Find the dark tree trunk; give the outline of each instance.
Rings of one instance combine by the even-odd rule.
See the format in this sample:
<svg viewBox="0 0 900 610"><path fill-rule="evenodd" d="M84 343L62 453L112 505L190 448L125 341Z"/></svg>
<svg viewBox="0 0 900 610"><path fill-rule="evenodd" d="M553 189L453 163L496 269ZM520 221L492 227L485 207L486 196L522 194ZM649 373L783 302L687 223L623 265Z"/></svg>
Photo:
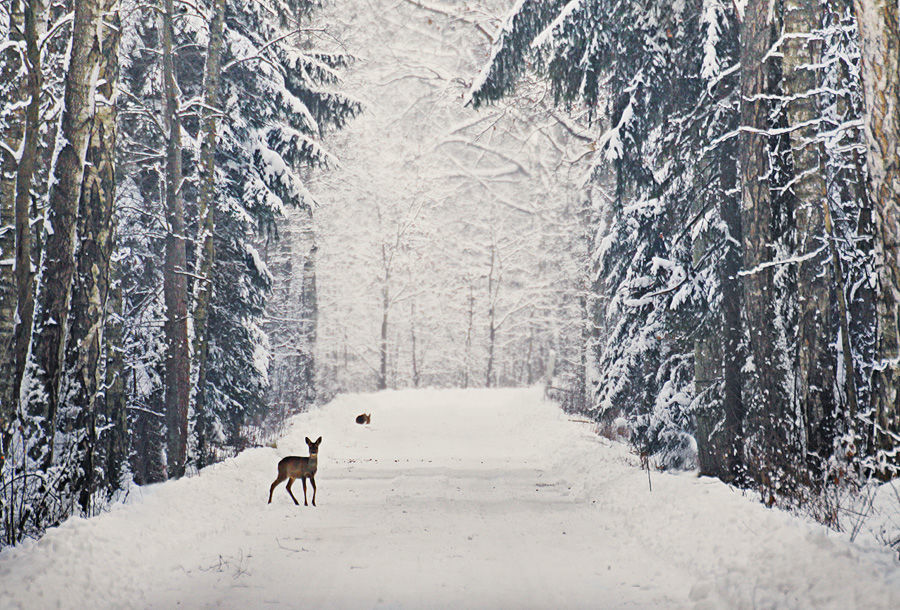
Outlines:
<svg viewBox="0 0 900 610"><path fill-rule="evenodd" d="M722 347L724 387L723 406L725 419L724 444L726 471L722 479L733 480L741 475L743 429L745 412L742 395L743 375L741 370L744 362L742 311L742 288L739 274L742 262L741 244L743 239L741 220L740 198L736 195L737 179L736 147L733 141L728 141L721 150L719 166L721 187L720 215L728 233L720 269L720 276L722 295L722 320L723 326Z"/></svg>
<svg viewBox="0 0 900 610"><path fill-rule="evenodd" d="M741 33L741 87L739 151L742 208L741 223L744 251L744 300L753 367L752 380L756 394L753 398L749 435L753 436L754 453L748 466L769 500L774 501L773 493L783 479L780 475L787 455L791 453L786 430L788 398L785 390L784 355L779 344L778 313L776 307L775 267L767 264L774 261L776 238L771 195L769 191L770 162L767 131L770 126L770 107L764 96L771 92L770 69L766 55L774 40L769 0L749 0L745 7Z"/></svg>
<svg viewBox="0 0 900 610"><path fill-rule="evenodd" d="M198 242L199 247L194 309L194 351L197 370L197 381L194 390L196 401L196 414L202 414L206 407L206 393L207 363L209 343L207 322L209 317L209 309L212 298L212 276L215 263L215 253L213 237L215 226L215 162L217 131L217 109L219 105L219 89L225 10L225 0L215 0L209 30L209 39L204 78L204 104L201 130L199 213L201 224Z"/></svg>
<svg viewBox="0 0 900 610"><path fill-rule="evenodd" d="M31 220L32 216L31 188L37 160L40 137L40 95L43 87L39 43L44 30L45 6L43 0L34 0L24 3L19 0L13 4L13 20L22 27L25 45L26 73L21 99L30 99L24 113L24 123L22 153L15 171L14 206L15 246L15 262L14 273L16 314L9 319L14 325L9 347L4 353L1 373L7 381L6 392L0 399L12 409L18 404L20 387L24 371L33 328L34 298L34 282Z"/></svg>
<svg viewBox="0 0 900 610"><path fill-rule="evenodd" d="M0 355L0 443L0 468L7 452L16 416L16 398L14 388L14 338L17 301L16 268L14 264L17 238L16 231L16 178L19 161L14 153L19 149L23 136L24 112L20 109L8 111L0 136L0 218ZM17 76L25 60L14 45L0 52L0 98L6 101L21 100L27 91L27 81L21 82ZM8 20L10 41L21 42L25 37L24 10L21 0L13 0L8 4L9 10Z"/></svg>
<svg viewBox="0 0 900 610"><path fill-rule="evenodd" d="M166 130L165 195L168 230L166 237L164 272L164 298L166 309L165 334L166 339L165 394L167 437L167 478L178 478L184 475L187 449L188 410L190 398L190 358L188 336L188 301L185 227L182 188L181 132L178 95L174 61L173 0L165 0L163 8L162 38L163 52L164 126Z"/></svg>
<svg viewBox="0 0 900 610"><path fill-rule="evenodd" d="M123 301L121 282L121 273L115 264L112 269L106 322L107 326L105 337L106 346L105 351L106 364L105 379L105 402L104 409L107 428L101 437L101 443L106 452L105 485L109 496L119 489L128 460L129 437L127 411L127 400L125 392L125 376L123 336L123 321L122 317Z"/></svg>

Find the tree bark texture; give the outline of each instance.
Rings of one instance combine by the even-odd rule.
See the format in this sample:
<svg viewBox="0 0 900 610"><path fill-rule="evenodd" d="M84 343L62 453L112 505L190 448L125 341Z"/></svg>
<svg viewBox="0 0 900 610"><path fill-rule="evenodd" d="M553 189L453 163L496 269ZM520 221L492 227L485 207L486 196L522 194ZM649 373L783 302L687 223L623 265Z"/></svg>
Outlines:
<svg viewBox="0 0 900 610"><path fill-rule="evenodd" d="M205 392L207 372L207 362L209 341L207 323L213 287L212 277L215 260L215 254L213 237L215 225L215 161L221 65L225 11L225 0L215 0L210 25L204 80L204 107L202 111L200 165L200 189L198 207L200 222L200 233L198 240L197 275L193 316L194 330L194 352L197 371L197 381L195 391L197 414L205 409L206 397Z"/></svg>
<svg viewBox="0 0 900 610"><path fill-rule="evenodd" d="M15 316L17 304L17 294L15 276L16 221L15 208L16 175L19 159L16 155L23 137L24 112L19 105L26 82L26 54L24 42L24 9L21 0L14 0L9 3L9 42L16 44L6 47L0 54L0 97L7 105L0 116L0 143L4 145L0 149L0 352L2 359L0 363L0 467L7 452L11 432L16 414L15 397L10 355L14 345Z"/></svg>
<svg viewBox="0 0 900 610"><path fill-rule="evenodd" d="M77 236L77 215L83 177L86 152L92 124L96 78L101 46L98 23L101 4L95 0L84 0L75 4L70 60L65 79L64 103L50 181L47 216L45 224L46 236L41 268L30 361L31 373L27 396L29 414L38 418L40 430L34 435L33 457L45 471L53 462L54 436L60 403L60 390L75 268L75 253Z"/></svg>
<svg viewBox="0 0 900 610"><path fill-rule="evenodd" d="M33 328L35 264L36 256L31 227L32 203L31 190L39 155L41 116L40 110L43 79L39 42L46 31L46 2L42 0L25 1L24 17L25 31L27 78L25 85L29 102L25 114L23 153L17 169L15 203L16 229L16 251L15 274L17 290L17 312L13 348L10 352L14 399L18 400Z"/></svg>
<svg viewBox="0 0 900 610"><path fill-rule="evenodd" d="M759 452L749 458L748 468L762 488L769 492L779 487L784 457L789 451L786 430L787 398L785 390L785 376L782 369L783 355L779 346L775 294L774 267L765 265L773 260L775 252L772 199L769 190L770 163L767 130L769 126L769 103L762 97L770 91L770 70L765 57L773 42L769 2L765 0L749 0L745 6L741 34L741 89L739 151L742 208L741 219L744 250L744 300L753 366L751 377L757 394L753 400L752 421L748 420L747 435L752 437Z"/></svg>
<svg viewBox="0 0 900 610"><path fill-rule="evenodd" d="M164 270L164 298L166 311L165 334L167 351L165 365L165 396L167 435L167 478L178 478L184 475L187 449L188 412L190 397L190 358L188 334L188 296L184 208L182 196L182 166L181 129L179 113L179 90L177 86L174 59L174 0L164 0L162 22L164 113L164 127L166 131L165 170L165 200L167 229Z"/></svg>
<svg viewBox="0 0 900 610"><path fill-rule="evenodd" d="M97 75L98 83L78 216L79 243L76 262L77 267L72 296L72 310L78 314L72 316L67 348L66 397L76 411L76 427L82 435L77 453L83 461L80 475L74 481L83 513L90 516L92 495L95 490L95 454L98 450L97 426L98 410L102 409L104 336L110 280L110 264L115 246L114 207L115 197L116 109L116 90L118 79L118 50L120 27L117 10L118 0L99 0L99 12L101 19L100 57Z"/></svg>
<svg viewBox="0 0 900 610"><path fill-rule="evenodd" d="M895 0L855 0L854 4L860 34L861 68L865 105L865 128L868 170L871 187L875 233L874 255L878 282L878 292L876 304L878 329L873 389L876 446L886 448L897 444L890 440L890 433L900 434L900 319L900 203L900 20L900 8ZM879 465L885 475L889 469L896 473L900 460L896 453L889 463Z"/></svg>
<svg viewBox="0 0 900 610"><path fill-rule="evenodd" d="M125 364L124 359L123 298L119 266L114 260L111 264L109 294L107 305L105 340L105 381L104 406L106 429L101 435L101 443L106 453L104 473L105 477L104 484L109 495L119 490L123 475L128 466L128 451L129 445L127 407L127 400L125 390Z"/></svg>
<svg viewBox="0 0 900 610"><path fill-rule="evenodd" d="M742 443L745 412L742 394L742 367L744 362L742 310L742 288L739 274L741 267L741 245L743 237L741 218L741 201L736 193L737 177L736 148L734 141L730 140L722 146L719 166L721 190L720 215L728 233L720 269L720 278L722 294L722 322L723 326L722 345L723 369L723 404L725 427L724 449L727 477L732 480L740 475L742 467Z"/></svg>
<svg viewBox="0 0 900 610"><path fill-rule="evenodd" d="M29 99L24 111L21 151L15 171L13 197L15 253L14 257L15 313L10 319L14 324L8 348L3 353L0 372L8 384L0 399L14 411L18 404L20 386L25 367L33 326L34 298L34 273L31 219L31 188L38 155L40 136L40 103L43 81L39 44L46 28L45 3L41 0L26 2L19 0L12 4L13 23L19 25L24 45L24 54L22 58L25 72L20 83L21 91L19 99Z"/></svg>
<svg viewBox="0 0 900 610"><path fill-rule="evenodd" d="M797 400L805 420L806 452L813 467L828 457L833 435L832 415L834 410L835 368L834 356L831 346L836 336L830 320L830 290L833 270L829 263L824 224L827 193L824 171L824 150L822 142L818 137L820 112L817 91L822 84L821 69L823 40L817 32L823 24L823 5L817 0L785 0L783 6L784 39L783 50L783 87L787 102L786 109L789 123L794 174L792 190L796 198L795 218L797 256L801 258L797 272L799 327L797 362Z"/></svg>

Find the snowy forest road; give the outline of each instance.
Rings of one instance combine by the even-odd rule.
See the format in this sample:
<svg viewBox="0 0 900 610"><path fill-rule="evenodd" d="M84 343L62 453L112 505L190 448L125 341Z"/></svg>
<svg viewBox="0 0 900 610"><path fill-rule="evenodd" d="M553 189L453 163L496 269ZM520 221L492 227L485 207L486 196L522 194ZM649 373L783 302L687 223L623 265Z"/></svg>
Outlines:
<svg viewBox="0 0 900 610"><path fill-rule="evenodd" d="M900 567L886 550L848 542L847 537L763 506L717 482L689 474L652 474L653 491L627 448L598 437L531 390L426 390L343 396L321 408L297 417L276 448L253 449L191 477L133 491L129 503L91 520L73 518L41 539L0 553L0 608L84 607L522 608L693 607L900 607ZM295 506L281 484L267 506L267 494L281 456L306 453L305 436L320 437L317 507ZM354 416L371 411L372 425L356 425ZM292 488L299 499L303 492L299 482Z"/></svg>

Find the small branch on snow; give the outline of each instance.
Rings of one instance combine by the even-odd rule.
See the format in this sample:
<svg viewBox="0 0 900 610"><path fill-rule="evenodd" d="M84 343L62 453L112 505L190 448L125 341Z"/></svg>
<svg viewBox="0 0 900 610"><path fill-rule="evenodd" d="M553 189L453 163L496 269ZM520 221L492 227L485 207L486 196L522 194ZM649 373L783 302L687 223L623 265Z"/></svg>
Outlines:
<svg viewBox="0 0 900 610"><path fill-rule="evenodd" d="M301 547L298 549L293 548L283 545L276 536L276 542L279 548L292 552L309 552L309 550L303 547Z"/></svg>

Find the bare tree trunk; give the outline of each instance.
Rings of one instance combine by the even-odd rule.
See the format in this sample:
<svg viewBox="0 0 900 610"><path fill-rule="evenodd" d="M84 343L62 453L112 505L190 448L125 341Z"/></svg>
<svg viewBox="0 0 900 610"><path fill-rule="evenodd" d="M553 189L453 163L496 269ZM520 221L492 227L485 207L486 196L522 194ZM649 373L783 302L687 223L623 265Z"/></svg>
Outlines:
<svg viewBox="0 0 900 610"><path fill-rule="evenodd" d="M188 302L185 227L182 188L181 129L179 115L179 93L175 72L174 59L173 0L164 0L162 20L164 111L164 126L167 133L165 191L167 228L164 271L164 297L166 308L165 334L166 338L165 393L167 436L167 478L179 478L184 474L187 446L188 411L190 396L190 357L188 335Z"/></svg>
<svg viewBox="0 0 900 610"><path fill-rule="evenodd" d="M200 188L198 209L201 225L197 242L199 249L197 256L197 275L193 314L194 330L194 352L197 371L197 381L194 389L196 400L196 414L204 411L206 403L205 389L206 385L208 348L209 344L207 323L213 287L212 277L215 255L213 238L215 209L215 161L217 130L217 117L219 102L219 89L225 10L225 0L215 0L210 24L204 80L204 107L202 111L200 165Z"/></svg>
<svg viewBox="0 0 900 610"><path fill-rule="evenodd" d="M16 210L15 206L16 178L19 159L15 153L19 150L23 135L24 113L20 108L8 113L0 137L0 230L0 353L3 359L0 363L0 467L6 453L16 414L16 396L14 391L13 358L15 319L17 304L17 292L15 267L16 229ZM25 35L23 6L21 0L12 0L9 4L8 24L10 41L18 44L9 46L0 53L0 98L8 103L22 99L22 94L27 88L27 80L20 78L20 74L27 70L25 52L19 45L24 42Z"/></svg>
<svg viewBox="0 0 900 610"><path fill-rule="evenodd" d="M24 113L24 129L22 134L21 153L15 172L14 205L15 241L15 261L14 274L16 311L10 320L14 322L13 334L8 350L4 351L2 374L8 381L7 394L0 399L14 409L19 400L19 391L28 353L33 325L34 299L34 282L31 217L31 190L40 139L40 104L43 82L39 43L44 34L46 18L45 12L46 8L43 0L18 1L13 4L13 21L23 28L22 35L25 45L25 77L20 98L29 100Z"/></svg>
<svg viewBox="0 0 900 610"><path fill-rule="evenodd" d="M62 377L73 281L76 269L77 215L84 173L84 167L94 108L95 85L101 46L99 35L100 3L96 0L84 0L75 4L70 58L65 81L64 103L54 164L51 170L48 211L45 226L47 233L41 267L31 352L29 387L22 390L27 398L29 415L36 416L39 430L35 431L32 457L43 471L53 463L54 439L60 397L59 390Z"/></svg>
<svg viewBox="0 0 900 610"><path fill-rule="evenodd" d="M110 265L115 245L114 221L116 129L116 90L118 79L118 51L120 27L118 15L118 0L98 0L101 19L100 59L97 73L98 83L94 115L86 158L86 164L78 215L78 229L80 246L77 251L77 267L72 296L72 315L67 348L66 394L72 407L78 410L76 427L83 431L78 453L83 460L81 476L74 481L83 513L90 516L92 495L95 490L95 453L98 449L97 428L97 412L102 406L103 361Z"/></svg>
<svg viewBox="0 0 900 610"><path fill-rule="evenodd" d="M379 374L377 382L377 389L382 390L387 389L387 371L388 349L388 333L389 311L390 304L388 282L390 277L386 275L382 289L383 302L381 330L379 347L380 357L380 365Z"/></svg>
<svg viewBox="0 0 900 610"><path fill-rule="evenodd" d="M128 434L127 401L125 392L123 334L122 314L123 300L121 281L121 273L116 264L112 263L111 278L106 320L107 328L105 335L106 346L105 351L106 362L105 379L105 409L107 429L104 434L103 446L106 452L105 484L110 495L119 489L128 462Z"/></svg>
<svg viewBox="0 0 900 610"><path fill-rule="evenodd" d="M474 327L475 302L474 293L474 288L470 280L468 291L468 317L465 346L464 363L464 369L463 388L468 388L469 382L469 370Z"/></svg>
<svg viewBox="0 0 900 610"><path fill-rule="evenodd" d="M495 306L496 302L495 295L495 283L500 281L494 278L495 269L496 249L492 236L488 282L488 300L489 304L488 317L488 357L486 369L486 387L490 388L493 384L496 328L495 323Z"/></svg>
<svg viewBox="0 0 900 610"><path fill-rule="evenodd" d="M313 243L304 261L301 292L301 317L304 321L303 325L304 356L300 363L303 368L301 375L303 382L303 407L305 408L317 401L316 384L316 366L315 351L318 329L318 298L316 274L316 269L318 246ZM311 227L313 222L312 210L308 210L308 221Z"/></svg>
<svg viewBox="0 0 900 610"><path fill-rule="evenodd" d="M769 71L766 55L772 43L772 27L769 0L749 0L745 6L741 34L741 87L739 153L741 173L742 213L741 224L744 249L744 298L757 396L752 426L760 453L753 458L753 474L766 492L773 492L772 481L778 482L777 470L782 455L789 452L785 424L787 400L781 353L777 336L775 297L774 267L764 265L773 261L775 250L772 205L768 179L770 169L768 143L766 132L769 126L769 106L763 96L770 92Z"/></svg>
<svg viewBox="0 0 900 610"><path fill-rule="evenodd" d="M871 185L875 230L875 264L878 276L876 365L873 382L873 399L876 423L875 445L885 449L897 444L891 440L890 432L900 433L900 327L897 322L900 315L900 193L900 67L900 8L895 0L855 0L854 4L860 33L861 69L866 110L864 119L867 149L867 164ZM895 453L890 467L896 469L900 461ZM879 465L886 474L888 464Z"/></svg>
<svg viewBox="0 0 900 610"><path fill-rule="evenodd" d="M412 378L414 387L418 389L420 381L420 375L417 360L416 334L415 311L415 301L410 301L410 327L411 349Z"/></svg>
<svg viewBox="0 0 900 610"><path fill-rule="evenodd" d="M742 465L742 445L745 411L742 396L742 368L744 361L742 342L744 329L741 317L742 299L742 288L739 276L742 255L740 245L743 238L741 219L740 201L737 196L729 194L734 191L737 184L736 147L732 141L723 147L720 168L723 196L720 206L720 213L729 235L721 269L723 329L723 363L724 389L723 404L725 416L727 461L730 479L740 476Z"/></svg>
<svg viewBox="0 0 900 610"><path fill-rule="evenodd" d="M818 136L818 119L821 115L818 105L816 92L821 82L820 71L823 41L820 34L815 33L823 24L823 8L820 0L785 0L783 5L785 40L783 47L784 92L787 97L787 116L792 129L790 133L794 172L793 192L797 200L795 212L797 239L797 253L801 260L798 266L799 341L797 359L798 401L805 420L807 460L815 472L830 452L832 433L827 430L834 409L835 363L831 347L835 333L829 319L832 272L823 240L825 231L825 210L828 204L823 164L824 147Z"/></svg>

